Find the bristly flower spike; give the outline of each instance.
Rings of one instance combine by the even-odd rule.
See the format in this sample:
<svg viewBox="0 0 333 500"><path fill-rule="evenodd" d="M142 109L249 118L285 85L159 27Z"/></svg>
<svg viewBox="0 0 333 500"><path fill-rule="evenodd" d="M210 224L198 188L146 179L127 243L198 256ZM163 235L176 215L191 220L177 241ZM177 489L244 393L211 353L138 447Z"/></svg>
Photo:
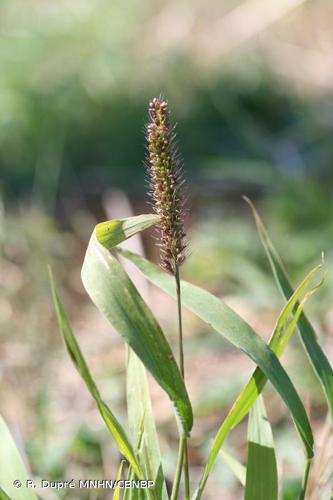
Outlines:
<svg viewBox="0 0 333 500"><path fill-rule="evenodd" d="M186 244L183 219L183 197L181 188L183 183L181 162L176 148L174 127L170 122L168 103L161 98L154 98L149 105L149 122L146 128L147 134L148 150L147 167L150 184L150 195L152 199L154 211L160 217L159 228L160 233L161 261L162 267L175 275L177 267L184 263Z"/></svg>

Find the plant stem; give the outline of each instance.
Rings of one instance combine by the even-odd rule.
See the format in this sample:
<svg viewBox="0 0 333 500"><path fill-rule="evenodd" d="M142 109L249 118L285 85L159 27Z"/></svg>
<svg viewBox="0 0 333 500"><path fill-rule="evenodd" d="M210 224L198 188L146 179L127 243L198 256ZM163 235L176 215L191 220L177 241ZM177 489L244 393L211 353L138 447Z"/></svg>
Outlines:
<svg viewBox="0 0 333 500"><path fill-rule="evenodd" d="M185 441L184 458L184 466L185 486L185 496L186 500L190 500L190 488L189 473L188 454L187 442L187 438L185 436L184 441Z"/></svg>
<svg viewBox="0 0 333 500"><path fill-rule="evenodd" d="M185 378L184 364L183 341L182 317L181 298L180 275L179 271L179 267L180 266L176 265L175 278L176 282L177 296L178 318L179 340L179 358L180 370L183 378Z"/></svg>
<svg viewBox="0 0 333 500"><path fill-rule="evenodd" d="M184 361L183 340L182 316L181 297L180 275L179 271L179 267L180 266L176 265L175 270L175 275L177 294L178 319L179 337L179 361L180 369L183 379L185 379ZM180 440L184 442L184 448L183 452L182 461L184 467L185 487L185 496L186 500L190 500L190 493L189 472L188 457L187 440L186 436L182 435Z"/></svg>
<svg viewBox="0 0 333 500"><path fill-rule="evenodd" d="M302 489L299 498L299 500L304 500L307 487L308 480L310 468L311 467L312 459L307 459L306 461L304 473L302 483Z"/></svg>
<svg viewBox="0 0 333 500"><path fill-rule="evenodd" d="M171 500L177 500L178 496L180 482L183 464L184 458L184 454L186 442L186 438L184 434L180 435L179 449L177 463L176 469L176 473L173 485L171 496Z"/></svg>

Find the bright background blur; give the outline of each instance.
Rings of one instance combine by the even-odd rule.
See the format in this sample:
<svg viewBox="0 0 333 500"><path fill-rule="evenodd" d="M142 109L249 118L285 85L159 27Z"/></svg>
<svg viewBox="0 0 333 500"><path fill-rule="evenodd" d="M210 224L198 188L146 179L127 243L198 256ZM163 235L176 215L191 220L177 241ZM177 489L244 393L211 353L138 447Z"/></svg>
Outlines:
<svg viewBox="0 0 333 500"><path fill-rule="evenodd" d="M65 352L55 321L45 265L52 262L76 334L104 396L120 420L125 422L125 351L122 343L87 298L80 280L80 268L90 233L99 220L148 212L144 168L144 127L149 99L161 93L168 98L178 130L180 147L184 160L189 195L187 224L191 251L182 276L222 297L267 339L283 303L273 281L250 214L241 196L246 193L256 204L296 284L319 261L323 250L328 270L332 269L333 217L333 64L333 4L328 0L250 0L243 2L228 0L111 1L107 0L2 0L0 7L0 273L0 377L2 392L0 408L36 478L56 479L114 477L119 457L86 390ZM190 453L193 477L198 479L215 432L253 368L252 363L190 314L185 315L188 384L196 416ZM268 412L274 427L280 473L284 480L283 498L293 500L302 468L302 449L282 401L267 387ZM295 338L283 360L310 413L318 443L323 437L326 408L322 392ZM327 283L307 308L328 357L333 358L333 271ZM177 444L177 433L170 405L157 386L152 382L154 407L161 437L165 472L172 478ZM221 459L207 487L206 499L236 500L242 497L241 489ZM176 340L176 323L170 314L173 304L155 290L150 290L153 308L171 343ZM233 431L226 448L245 463L246 459L246 424ZM65 499L109 499L106 491L64 495ZM157 254L151 234L144 234L145 253L156 262ZM318 490L320 462L312 476L313 499L329 498ZM324 452L324 482L329 461ZM43 498L54 499L52 492L43 490Z"/></svg>

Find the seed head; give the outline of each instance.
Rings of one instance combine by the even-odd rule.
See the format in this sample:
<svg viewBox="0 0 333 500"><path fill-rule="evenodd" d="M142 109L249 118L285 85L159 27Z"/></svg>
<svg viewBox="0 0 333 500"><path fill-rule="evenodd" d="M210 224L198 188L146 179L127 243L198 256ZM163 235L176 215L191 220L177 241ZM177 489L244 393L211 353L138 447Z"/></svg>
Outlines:
<svg viewBox="0 0 333 500"><path fill-rule="evenodd" d="M154 211L160 218L159 229L160 233L161 263L162 267L175 275L177 265L178 266L184 262L186 244L183 220L182 171L181 162L176 148L174 127L170 123L168 103L161 98L154 98L149 105L149 122L146 128L148 147L147 167L150 184L150 195L152 199Z"/></svg>

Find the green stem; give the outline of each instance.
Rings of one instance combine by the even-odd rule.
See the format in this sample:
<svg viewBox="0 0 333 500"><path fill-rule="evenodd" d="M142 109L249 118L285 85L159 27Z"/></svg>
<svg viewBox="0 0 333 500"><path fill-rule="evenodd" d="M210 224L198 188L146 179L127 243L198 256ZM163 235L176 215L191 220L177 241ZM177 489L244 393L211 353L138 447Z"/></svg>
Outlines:
<svg viewBox="0 0 333 500"><path fill-rule="evenodd" d="M179 267L177 264L175 267L175 275L177 294L178 321L179 337L179 361L180 369L183 379L185 379L184 361L183 340L182 316L181 297L181 291L180 278ZM184 447L182 460L184 469L185 487L185 496L186 500L190 500L190 490L189 473L188 454L187 441L186 436L181 436L181 441L184 440Z"/></svg>
<svg viewBox="0 0 333 500"><path fill-rule="evenodd" d="M185 486L185 496L186 500L190 500L190 489L189 472L188 453L187 440L185 436L184 441L185 441L184 460L184 466Z"/></svg>
<svg viewBox="0 0 333 500"><path fill-rule="evenodd" d="M182 318L181 297L180 277L178 264L177 266L176 264L175 278L176 282L177 296L178 318L179 340L179 358L180 370L183 377L184 378L185 377L184 364L183 340Z"/></svg>
<svg viewBox="0 0 333 500"><path fill-rule="evenodd" d="M183 464L184 458L184 454L186 442L186 437L183 435L180 436L179 448L177 464L176 469L176 473L174 481L170 500L177 500L178 496L180 482Z"/></svg>
<svg viewBox="0 0 333 500"><path fill-rule="evenodd" d="M299 500L304 500L305 498L306 490L309 476L310 466L311 468L312 459L307 459L306 461L303 478L302 483L302 489L300 493Z"/></svg>

